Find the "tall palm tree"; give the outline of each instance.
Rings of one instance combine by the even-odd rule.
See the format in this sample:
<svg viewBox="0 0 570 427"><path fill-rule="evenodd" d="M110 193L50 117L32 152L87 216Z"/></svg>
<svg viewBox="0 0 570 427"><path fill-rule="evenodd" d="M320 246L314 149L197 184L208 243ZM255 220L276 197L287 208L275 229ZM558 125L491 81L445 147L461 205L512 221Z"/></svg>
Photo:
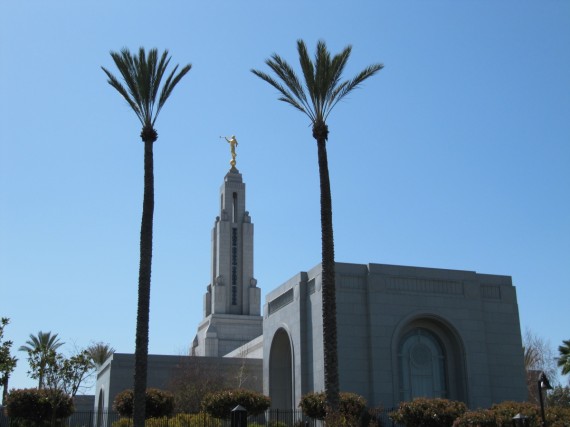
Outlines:
<svg viewBox="0 0 570 427"><path fill-rule="evenodd" d="M126 87L106 69L102 67L108 78L108 83L119 92L136 114L142 125L141 138L144 144L144 190L140 240L140 255L136 333L133 418L135 427L144 427L145 411L145 396L147 377L148 339L152 253L154 194L153 143L159 138L154 126L159 113L175 87L191 68L191 64L187 64L177 74L178 64L174 68L163 83L163 78L171 60L166 49L159 58L158 49L151 49L147 54L142 46L136 55L125 48L118 52L110 52L111 56L123 79Z"/></svg>
<svg viewBox="0 0 570 427"><path fill-rule="evenodd" d="M326 145L328 134L327 118L336 104L365 80L383 68L383 64L374 64L367 67L352 79L341 82L342 73L349 58L352 48L348 46L332 57L324 41L318 41L314 61L310 59L305 43L301 40L297 40L297 49L304 82L304 86L291 66L277 54L273 54L266 62L277 78L255 69L250 70L256 75L279 91L281 95L278 99L291 105L309 117L312 125L312 135L317 142L320 188L321 218L323 333L326 402L334 412L338 409L339 389L337 349L336 303L334 247L332 216L332 205Z"/></svg>
<svg viewBox="0 0 570 427"><path fill-rule="evenodd" d="M558 348L560 356L557 362L558 366L561 367L563 375L570 374L570 340L563 340L563 345L559 346Z"/></svg>
<svg viewBox="0 0 570 427"><path fill-rule="evenodd" d="M97 369L101 366L114 354L115 350L108 344L101 342L93 344L86 349L87 353L93 364Z"/></svg>
<svg viewBox="0 0 570 427"><path fill-rule="evenodd" d="M64 344L64 343L60 341L57 334L51 334L51 332L45 332L39 331L37 335L30 334L28 340L25 345L19 347L19 351L24 351L30 354L36 352L40 353L40 361L38 381L38 388L40 389L44 387L44 374L48 356L51 352L56 350Z"/></svg>

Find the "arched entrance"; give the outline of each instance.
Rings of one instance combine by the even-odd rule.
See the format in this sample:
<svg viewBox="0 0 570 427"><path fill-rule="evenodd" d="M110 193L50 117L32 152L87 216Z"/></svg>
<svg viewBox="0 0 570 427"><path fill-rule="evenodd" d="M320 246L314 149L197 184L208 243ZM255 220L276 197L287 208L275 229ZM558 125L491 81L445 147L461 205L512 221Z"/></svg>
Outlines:
<svg viewBox="0 0 570 427"><path fill-rule="evenodd" d="M393 347L397 355L396 360L396 375L394 379L397 386L396 395L400 401L408 401L416 397L440 397L467 402L467 379L465 368L465 359L462 341L456 330L445 320L435 315L425 314L406 320L403 326L396 334L396 339Z"/></svg>
<svg viewBox="0 0 570 427"><path fill-rule="evenodd" d="M271 405L272 409L279 409L288 410L293 409L293 372L292 349L288 333L282 327L276 331L271 345L269 361L269 395L271 399Z"/></svg>

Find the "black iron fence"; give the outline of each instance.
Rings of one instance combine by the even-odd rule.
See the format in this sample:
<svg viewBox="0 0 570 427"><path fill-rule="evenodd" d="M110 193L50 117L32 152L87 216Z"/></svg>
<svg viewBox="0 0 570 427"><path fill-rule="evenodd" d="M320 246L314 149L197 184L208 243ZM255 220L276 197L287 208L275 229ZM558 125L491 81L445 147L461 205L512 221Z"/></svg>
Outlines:
<svg viewBox="0 0 570 427"><path fill-rule="evenodd" d="M300 410L269 410L261 415L248 417L248 426L253 427L322 427L323 423L305 416ZM68 418L59 421L56 427L132 427L132 422L121 418L118 413L111 411L88 411L84 412L76 412ZM204 416L191 416L183 417L175 416L168 419L153 419L151 427L231 427L230 420L219 420ZM51 427L49 422L34 424L29 422L23 423L11 419L5 415L4 411L0 411L0 427ZM389 413L396 408L375 411L373 415L372 424L381 427L399 427L389 419Z"/></svg>

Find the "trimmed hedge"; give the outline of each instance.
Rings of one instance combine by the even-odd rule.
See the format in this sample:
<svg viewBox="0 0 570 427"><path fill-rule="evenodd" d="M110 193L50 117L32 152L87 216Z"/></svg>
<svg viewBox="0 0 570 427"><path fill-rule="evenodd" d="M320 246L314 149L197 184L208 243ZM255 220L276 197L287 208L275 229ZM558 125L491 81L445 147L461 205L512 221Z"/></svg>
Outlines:
<svg viewBox="0 0 570 427"><path fill-rule="evenodd" d="M171 416L174 409L174 397L171 392L158 389L150 388L146 390L146 404L145 419ZM132 389L128 389L123 391L116 395L113 404L113 409L118 412L121 417L132 417L133 411L133 403L134 393Z"/></svg>
<svg viewBox="0 0 570 427"><path fill-rule="evenodd" d="M14 389L9 392L6 403L6 412L9 417L29 421L40 423L44 421L52 420L52 418L59 419L66 418L73 414L74 410L73 399L59 390L34 389ZM52 408L53 402L57 402L56 408Z"/></svg>
<svg viewBox="0 0 570 427"><path fill-rule="evenodd" d="M230 417L232 411L236 406L240 405L247 410L248 415L259 415L269 408L271 402L269 397L253 391L242 389L231 389L207 394L201 402L202 410L215 418L226 419Z"/></svg>
<svg viewBox="0 0 570 427"><path fill-rule="evenodd" d="M339 395L339 412L343 417L355 420L359 418L365 411L367 402L363 397L355 393L345 392L341 392ZM311 392L301 397L299 405L305 415L311 418L322 420L326 419L326 396L325 392Z"/></svg>
<svg viewBox="0 0 570 427"><path fill-rule="evenodd" d="M467 408L464 403L450 400L437 398L433 399L421 398L417 398L410 402L402 402L397 410L389 414L390 418L397 423L405 425L407 427L452 427L455 420L466 412Z"/></svg>

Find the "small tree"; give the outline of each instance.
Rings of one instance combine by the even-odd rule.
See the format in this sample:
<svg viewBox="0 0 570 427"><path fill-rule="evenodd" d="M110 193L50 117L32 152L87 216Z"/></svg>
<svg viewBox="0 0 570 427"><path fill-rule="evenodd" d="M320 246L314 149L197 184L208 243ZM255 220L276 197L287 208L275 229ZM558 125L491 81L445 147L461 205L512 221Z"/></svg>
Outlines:
<svg viewBox="0 0 570 427"><path fill-rule="evenodd" d="M38 388L44 388L44 369L47 362L48 355L51 351L55 351L65 343L59 341L58 334L51 334L51 332L46 333L39 331L37 335L30 334L29 339L26 343L26 345L20 346L19 351L23 351L27 352L29 357L34 352L36 356L36 368L37 376L32 378L38 379Z"/></svg>
<svg viewBox="0 0 570 427"><path fill-rule="evenodd" d="M87 351L84 350L68 358L54 350L44 351L39 349L30 351L28 360L30 365L30 369L29 373L32 378L37 379L41 376L45 388L51 390L60 390L64 394L73 397L77 394L83 382L90 374L94 367Z"/></svg>
<svg viewBox="0 0 570 427"><path fill-rule="evenodd" d="M10 351L13 341L3 341L4 327L8 325L10 320L7 318L1 318L0 323L0 384L3 388L2 399L2 405L5 405L8 391L8 384L10 375L16 367L17 362L17 358L11 356Z"/></svg>

